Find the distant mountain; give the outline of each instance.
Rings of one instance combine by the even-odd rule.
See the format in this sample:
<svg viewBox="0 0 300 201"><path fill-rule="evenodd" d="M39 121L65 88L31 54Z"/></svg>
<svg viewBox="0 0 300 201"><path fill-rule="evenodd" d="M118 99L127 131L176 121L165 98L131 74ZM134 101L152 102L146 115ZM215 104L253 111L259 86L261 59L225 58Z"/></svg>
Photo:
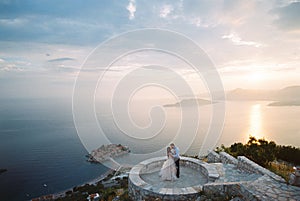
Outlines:
<svg viewBox="0 0 300 201"><path fill-rule="evenodd" d="M280 100L290 100L288 101L296 100L300 100L300 86L291 86L284 88L278 91L277 98Z"/></svg>
<svg viewBox="0 0 300 201"><path fill-rule="evenodd" d="M227 100L235 100L252 101L256 100L257 101L275 101L272 103L268 105L273 106L277 106L296 105L300 105L300 86L291 86L278 90L257 90L241 89L239 88L228 92L227 95Z"/></svg>
<svg viewBox="0 0 300 201"><path fill-rule="evenodd" d="M274 101L268 105L271 106L300 106L300 86L290 86L279 90L262 90L244 89L238 88L231 91L227 92L226 96L226 100L243 101ZM181 106L185 107L190 106L194 106L195 104L202 105L206 105L214 103L211 100L201 99L186 98L176 103L163 105L165 106L163 107L177 107Z"/></svg>
<svg viewBox="0 0 300 201"><path fill-rule="evenodd" d="M191 99L184 99L179 102L172 104L167 104L163 106L166 107L181 107L179 106L186 107L195 106L195 104L198 104L199 106L203 105L207 105L212 103L211 101L203 99L195 99L189 98Z"/></svg>
<svg viewBox="0 0 300 201"><path fill-rule="evenodd" d="M263 90L259 90L245 89L237 88L237 89L227 92L226 99L229 100L243 100L247 101L254 100L274 100L274 99L276 92L277 91Z"/></svg>
<svg viewBox="0 0 300 201"><path fill-rule="evenodd" d="M300 100L300 86L292 86L277 90L259 90L243 89L239 88L228 92L227 95L227 99L230 100L270 100L277 101Z"/></svg>
<svg viewBox="0 0 300 201"><path fill-rule="evenodd" d="M269 104L267 105L270 106L300 106L300 100L296 100L294 101L276 101Z"/></svg>

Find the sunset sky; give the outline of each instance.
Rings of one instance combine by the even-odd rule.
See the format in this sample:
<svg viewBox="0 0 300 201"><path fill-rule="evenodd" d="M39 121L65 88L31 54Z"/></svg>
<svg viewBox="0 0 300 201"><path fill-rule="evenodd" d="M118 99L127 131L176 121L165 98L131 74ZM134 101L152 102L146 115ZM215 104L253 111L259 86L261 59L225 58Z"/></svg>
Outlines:
<svg viewBox="0 0 300 201"><path fill-rule="evenodd" d="M108 0L102 1L44 0L40 1L30 0L0 0L0 88L2 97L46 97L67 96L71 95L76 76L84 60L97 45L110 38L132 30L147 28L159 28L174 31L184 35L197 43L208 55L213 62L221 77L225 89L230 90L236 88L277 89L292 85L300 85L300 1L290 0L267 0L242 1L228 0L212 0L190 1L186 0L152 1L143 0L115 1Z"/></svg>

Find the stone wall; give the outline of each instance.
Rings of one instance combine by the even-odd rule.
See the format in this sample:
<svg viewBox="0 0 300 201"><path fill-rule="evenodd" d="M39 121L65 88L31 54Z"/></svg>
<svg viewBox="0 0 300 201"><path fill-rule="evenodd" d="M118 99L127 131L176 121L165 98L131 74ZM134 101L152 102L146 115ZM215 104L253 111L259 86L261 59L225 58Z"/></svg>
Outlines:
<svg viewBox="0 0 300 201"><path fill-rule="evenodd" d="M255 173L263 175L267 175L277 181L281 182L285 182L285 180L281 177L257 164L254 162L248 159L247 157L243 156L238 156L238 162L237 166L238 168L251 173Z"/></svg>
<svg viewBox="0 0 300 201"><path fill-rule="evenodd" d="M270 171L257 164L246 157L244 156L238 156L237 159L225 152L220 152L220 154L217 153L213 151L211 151L208 155L209 158L212 163L220 162L220 161L225 164L233 164L237 166L237 168L250 173L254 173L263 175L267 175L277 181L281 182L285 182L285 180L281 177Z"/></svg>
<svg viewBox="0 0 300 201"><path fill-rule="evenodd" d="M213 183L205 184L203 187L203 191L208 195L215 195L213 194L222 195L228 195L234 197L238 197L242 199L243 200L259 201L260 199L258 198L244 187L242 182L227 182L225 183Z"/></svg>
<svg viewBox="0 0 300 201"><path fill-rule="evenodd" d="M207 159L208 159L208 163L216 163L221 162L221 160L219 154L214 151L210 151L208 154Z"/></svg>
<svg viewBox="0 0 300 201"><path fill-rule="evenodd" d="M229 154L225 152L220 152L219 157L220 155L221 162L224 164L232 164L236 165L238 164L238 160Z"/></svg>
<svg viewBox="0 0 300 201"><path fill-rule="evenodd" d="M238 163L237 159L232 156L229 154L225 152L220 152L220 154L219 154L214 151L210 151L208 154L207 159L208 157L208 162L211 163L217 163L221 162L225 164L232 164L237 165Z"/></svg>
<svg viewBox="0 0 300 201"><path fill-rule="evenodd" d="M151 184L145 183L140 177L139 173L149 171L154 168L160 167L165 159L164 157L149 159L132 168L129 177L129 194L133 199L138 201L145 200L154 200L158 198L162 200L172 200L176 201L181 200L190 200L201 199L201 191L206 195L227 195L250 201L269 200L268 196L277 198L282 197L289 197L291 196L290 192L297 194L297 189L288 191L286 190L287 188L284 179L270 171L260 166L254 162L243 156L239 156L237 159L224 152L218 153L213 151L208 154L208 161L215 164L206 163L192 158L182 157L181 164L183 166L188 166L200 172L208 177L208 183L201 185L183 188L174 188L172 189L162 188L157 191L153 191ZM220 163L229 164L233 164L235 169L237 168L243 172L253 173L257 174L259 178L250 182L248 181L224 182L218 179L220 175L216 167L219 167ZM257 185L259 189L267 187L265 191L264 189L259 193L257 193ZM259 184L263 182L267 183L259 186ZM278 193L285 190L288 192ZM266 196L265 192L270 193ZM273 183L272 187L268 186Z"/></svg>

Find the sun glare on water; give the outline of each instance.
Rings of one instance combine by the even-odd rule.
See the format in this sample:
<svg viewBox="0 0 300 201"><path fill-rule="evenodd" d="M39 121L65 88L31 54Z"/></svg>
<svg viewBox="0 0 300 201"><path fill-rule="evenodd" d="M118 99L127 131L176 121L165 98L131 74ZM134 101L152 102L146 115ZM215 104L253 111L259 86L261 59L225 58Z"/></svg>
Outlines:
<svg viewBox="0 0 300 201"><path fill-rule="evenodd" d="M249 120L249 127L248 134L252 136L257 138L258 139L263 137L262 124L261 109L261 105L259 104L254 104L256 105L252 105Z"/></svg>

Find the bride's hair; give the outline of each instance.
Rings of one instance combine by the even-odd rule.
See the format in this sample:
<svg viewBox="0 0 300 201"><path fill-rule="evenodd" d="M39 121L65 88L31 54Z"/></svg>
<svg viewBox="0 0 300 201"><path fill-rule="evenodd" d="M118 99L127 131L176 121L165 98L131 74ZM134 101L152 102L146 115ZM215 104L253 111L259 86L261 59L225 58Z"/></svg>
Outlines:
<svg viewBox="0 0 300 201"><path fill-rule="evenodd" d="M169 158L169 153L171 152L171 148L169 147L167 147L167 155Z"/></svg>

